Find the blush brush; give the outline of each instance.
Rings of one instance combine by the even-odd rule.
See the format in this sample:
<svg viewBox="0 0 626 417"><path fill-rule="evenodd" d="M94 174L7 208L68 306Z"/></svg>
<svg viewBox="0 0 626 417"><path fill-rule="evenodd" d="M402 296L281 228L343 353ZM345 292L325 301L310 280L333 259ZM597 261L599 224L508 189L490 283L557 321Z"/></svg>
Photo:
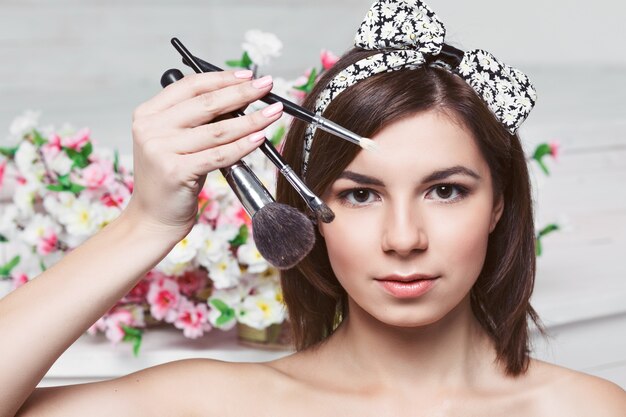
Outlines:
<svg viewBox="0 0 626 417"><path fill-rule="evenodd" d="M269 140L265 138L260 146L261 150L279 170L280 172L296 190L310 208L317 218L321 219L325 223L330 223L334 218L334 214L330 208L317 196L310 190L302 180L298 177L290 166L286 164L282 157ZM203 69L198 61L177 38L172 38L171 43L182 56L184 61L197 73L208 72L212 71ZM236 117L240 117L246 115L241 111L236 111L231 113ZM289 102L293 106L297 106L293 103Z"/></svg>
<svg viewBox="0 0 626 417"><path fill-rule="evenodd" d="M240 160L227 168L219 168L222 174L252 220L253 238L259 253L270 263L280 269L288 269L294 266L304 258L311 250L315 242L315 236L312 222L301 212L295 208L288 205L277 203L246 163ZM175 69L170 69L163 74L161 81L162 88L183 78L182 71Z"/></svg>

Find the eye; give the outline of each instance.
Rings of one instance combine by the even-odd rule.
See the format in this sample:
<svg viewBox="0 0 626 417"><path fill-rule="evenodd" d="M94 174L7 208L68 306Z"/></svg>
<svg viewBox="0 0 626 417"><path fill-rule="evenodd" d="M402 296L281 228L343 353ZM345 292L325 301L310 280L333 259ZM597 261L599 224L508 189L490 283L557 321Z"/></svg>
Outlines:
<svg viewBox="0 0 626 417"><path fill-rule="evenodd" d="M453 183L446 183L444 184L438 184L431 188L428 194L432 194L430 193L433 192L438 195L443 203L451 203L462 200L469 194L469 190L465 187L459 184ZM450 199L450 196L455 194L454 192L456 189L456 197Z"/></svg>
<svg viewBox="0 0 626 417"><path fill-rule="evenodd" d="M373 190L365 188L351 188L353 189L346 190L338 194L339 201L343 204L351 207L358 206L366 205L371 203L376 200L371 200L371 197L375 195L375 193Z"/></svg>

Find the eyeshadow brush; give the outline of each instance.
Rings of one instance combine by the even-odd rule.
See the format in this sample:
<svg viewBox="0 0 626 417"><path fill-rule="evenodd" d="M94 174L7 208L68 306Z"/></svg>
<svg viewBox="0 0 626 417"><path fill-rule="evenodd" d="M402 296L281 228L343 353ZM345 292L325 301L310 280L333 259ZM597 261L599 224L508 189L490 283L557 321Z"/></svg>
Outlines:
<svg viewBox="0 0 626 417"><path fill-rule="evenodd" d="M286 164L279 152L275 148L270 141L265 138L260 146L261 150L279 170L280 172L296 190L316 216L325 223L330 223L334 218L334 214L330 208L317 196L310 190L302 180L298 177L290 166ZM171 43L193 70L198 73L206 72L201 67L195 58L177 38L172 38ZM234 111L233 115L240 117L246 115L241 111Z"/></svg>

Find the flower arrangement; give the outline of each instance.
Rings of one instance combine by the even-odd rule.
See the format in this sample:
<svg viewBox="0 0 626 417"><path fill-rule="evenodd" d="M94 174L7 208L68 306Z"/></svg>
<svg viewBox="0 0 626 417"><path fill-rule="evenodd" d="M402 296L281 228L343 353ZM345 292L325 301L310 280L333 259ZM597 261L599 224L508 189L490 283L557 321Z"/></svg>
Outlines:
<svg viewBox="0 0 626 417"><path fill-rule="evenodd" d="M144 331L149 324L166 323L180 330L186 338L198 338L213 329L229 330L239 323L255 329L264 329L284 322L288 316L282 297L278 271L264 260L249 237L251 221L219 172L210 172L199 196L197 223L186 237L122 299L89 329L90 334L102 333L113 343L124 341L132 343L134 353L138 354ZM0 147L0 200L7 199L0 212L0 279L16 288L38 275L118 216L128 203L133 190L132 158L98 146L88 129L77 129L67 124L58 129L53 126L39 126L39 113L29 111L14 120L9 129L9 145ZM228 66L252 69L255 74L274 57L279 56L283 44L274 34L250 30L246 35L241 59L226 62ZM296 102L302 102L322 73L332 67L338 58L328 50L321 51L319 68L308 68L301 77L290 81L275 77L273 92ZM271 193L275 191L274 177L275 169L262 153L255 151L245 159ZM280 145L291 118L285 115L265 132L273 144ZM537 161L548 175L543 159L546 155L557 156L558 143L540 145L531 159ZM538 232L537 240L559 227L553 224ZM255 103L249 107L252 112L263 105Z"/></svg>
<svg viewBox="0 0 626 417"><path fill-rule="evenodd" d="M187 236L121 300L89 329L90 334L103 333L112 343L127 341L133 343L135 355L139 351L144 331L149 324L166 323L180 329L186 338L197 338L214 328L228 330L240 323L255 329L263 329L286 320L287 315L280 288L278 271L266 262L249 237L252 222L218 170L208 175L198 200L199 211L196 224ZM118 216L128 203L133 189L132 158L99 147L88 129L76 129L68 124L58 128L39 125L40 113L29 111L14 120L9 130L9 146L0 146L0 195L7 199L0 213L0 278L16 289L38 275ZM245 36L242 60L226 62L232 67L252 68L255 73L273 57L279 56L282 44L274 34L250 30ZM273 91L296 102L304 98L321 72L331 66L337 58L328 51L322 51L322 69L309 69L303 77L290 81L275 77ZM275 191L274 168L259 150L244 159L271 193ZM265 132L275 146L279 146L291 118L286 115ZM254 103L248 111L255 111L260 105Z"/></svg>

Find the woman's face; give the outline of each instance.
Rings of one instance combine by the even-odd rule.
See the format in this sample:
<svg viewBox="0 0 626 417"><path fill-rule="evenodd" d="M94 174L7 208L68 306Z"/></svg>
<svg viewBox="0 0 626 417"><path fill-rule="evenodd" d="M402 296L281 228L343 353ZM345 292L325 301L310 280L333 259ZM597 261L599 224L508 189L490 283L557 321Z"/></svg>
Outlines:
<svg viewBox="0 0 626 417"><path fill-rule="evenodd" d="M433 110L408 117L386 127L372 138L380 147L379 152L361 151L323 195L323 199L335 213L335 220L328 224L321 223L319 229L326 243L332 268L351 299L351 309L355 304L382 322L404 327L427 325L441 319L466 297L481 271L485 258L489 233L494 229L502 213L502 205L494 206L492 184L489 168L471 134L444 114ZM380 279L394 275L405 277L414 274L424 274L438 278L409 284L385 283ZM435 172L455 169L452 175L429 179Z"/></svg>

